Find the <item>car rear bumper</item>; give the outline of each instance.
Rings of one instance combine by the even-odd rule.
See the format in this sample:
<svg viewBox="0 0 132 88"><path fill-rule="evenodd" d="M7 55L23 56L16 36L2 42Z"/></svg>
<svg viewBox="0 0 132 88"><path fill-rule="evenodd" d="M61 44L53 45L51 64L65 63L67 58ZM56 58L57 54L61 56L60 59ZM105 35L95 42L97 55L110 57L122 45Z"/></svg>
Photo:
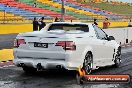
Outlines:
<svg viewBox="0 0 132 88"><path fill-rule="evenodd" d="M59 60L58 61L48 60L38 59L34 60L36 59L31 59L27 58L19 59L18 58L16 59L15 57L14 61L13 61L16 66L21 67L23 66L21 65L29 67L37 68L37 65L40 64L41 64L42 68L45 69L62 69L63 68L69 70L77 70L77 67L79 66L75 66L73 63L64 61L62 60L63 61Z"/></svg>
<svg viewBox="0 0 132 88"><path fill-rule="evenodd" d="M63 52L53 52L49 51L51 52L44 51L46 52L38 51L24 50L18 49L14 49L14 64L19 67L22 67L22 63L25 66L37 68L37 65L40 64L41 64L42 68L45 69L54 69L63 68L69 70L77 70L77 69L79 66L79 64L74 62L75 61L71 61L73 60L73 56L71 52L63 53L65 52L61 53Z"/></svg>

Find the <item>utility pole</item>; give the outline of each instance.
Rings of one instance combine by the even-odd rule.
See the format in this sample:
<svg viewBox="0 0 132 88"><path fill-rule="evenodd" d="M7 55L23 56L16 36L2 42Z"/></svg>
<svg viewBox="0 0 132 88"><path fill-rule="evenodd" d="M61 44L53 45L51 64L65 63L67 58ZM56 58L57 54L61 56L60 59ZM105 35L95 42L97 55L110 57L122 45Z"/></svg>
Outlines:
<svg viewBox="0 0 132 88"><path fill-rule="evenodd" d="M62 2L61 15L61 20L63 23L65 19L64 18L65 11L64 4L64 0L61 0Z"/></svg>

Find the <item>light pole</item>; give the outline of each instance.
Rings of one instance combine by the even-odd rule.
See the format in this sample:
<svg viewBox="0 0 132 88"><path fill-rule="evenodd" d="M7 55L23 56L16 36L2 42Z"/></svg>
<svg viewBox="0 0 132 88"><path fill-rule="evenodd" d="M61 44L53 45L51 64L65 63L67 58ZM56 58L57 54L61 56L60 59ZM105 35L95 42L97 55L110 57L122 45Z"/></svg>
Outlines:
<svg viewBox="0 0 132 88"><path fill-rule="evenodd" d="M62 2L61 15L61 20L63 23L65 19L64 18L65 11L64 4L64 0L61 0Z"/></svg>

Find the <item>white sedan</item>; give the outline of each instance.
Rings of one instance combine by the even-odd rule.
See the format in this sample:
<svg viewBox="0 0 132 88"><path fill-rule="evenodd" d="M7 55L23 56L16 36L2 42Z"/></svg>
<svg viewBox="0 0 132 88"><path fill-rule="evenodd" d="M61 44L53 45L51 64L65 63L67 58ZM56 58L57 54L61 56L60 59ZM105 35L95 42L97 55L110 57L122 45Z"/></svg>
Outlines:
<svg viewBox="0 0 132 88"><path fill-rule="evenodd" d="M101 29L95 25L90 23L62 22L56 22L48 24L43 30L39 31L31 32L18 34L18 35L15 40L14 57L14 64L19 67L22 67L25 72L31 72L39 70L54 69L62 69L73 70L77 70L80 66L84 68L87 74L89 74L90 73L92 69L96 69L103 66L112 65L119 66L121 62L121 49L120 45L116 42L113 36L109 36Z"/></svg>

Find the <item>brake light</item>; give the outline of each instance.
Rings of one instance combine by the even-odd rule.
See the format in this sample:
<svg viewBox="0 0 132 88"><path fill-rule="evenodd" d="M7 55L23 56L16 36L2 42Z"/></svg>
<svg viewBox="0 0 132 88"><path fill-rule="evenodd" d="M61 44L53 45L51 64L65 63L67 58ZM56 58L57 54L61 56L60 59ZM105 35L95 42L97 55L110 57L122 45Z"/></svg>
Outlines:
<svg viewBox="0 0 132 88"><path fill-rule="evenodd" d="M76 50L76 46L74 42L72 41L58 41L56 44L56 46L62 46L64 50Z"/></svg>
<svg viewBox="0 0 132 88"><path fill-rule="evenodd" d="M18 47L22 44L26 44L25 40L23 39L15 39L14 42L14 46L17 47Z"/></svg>

